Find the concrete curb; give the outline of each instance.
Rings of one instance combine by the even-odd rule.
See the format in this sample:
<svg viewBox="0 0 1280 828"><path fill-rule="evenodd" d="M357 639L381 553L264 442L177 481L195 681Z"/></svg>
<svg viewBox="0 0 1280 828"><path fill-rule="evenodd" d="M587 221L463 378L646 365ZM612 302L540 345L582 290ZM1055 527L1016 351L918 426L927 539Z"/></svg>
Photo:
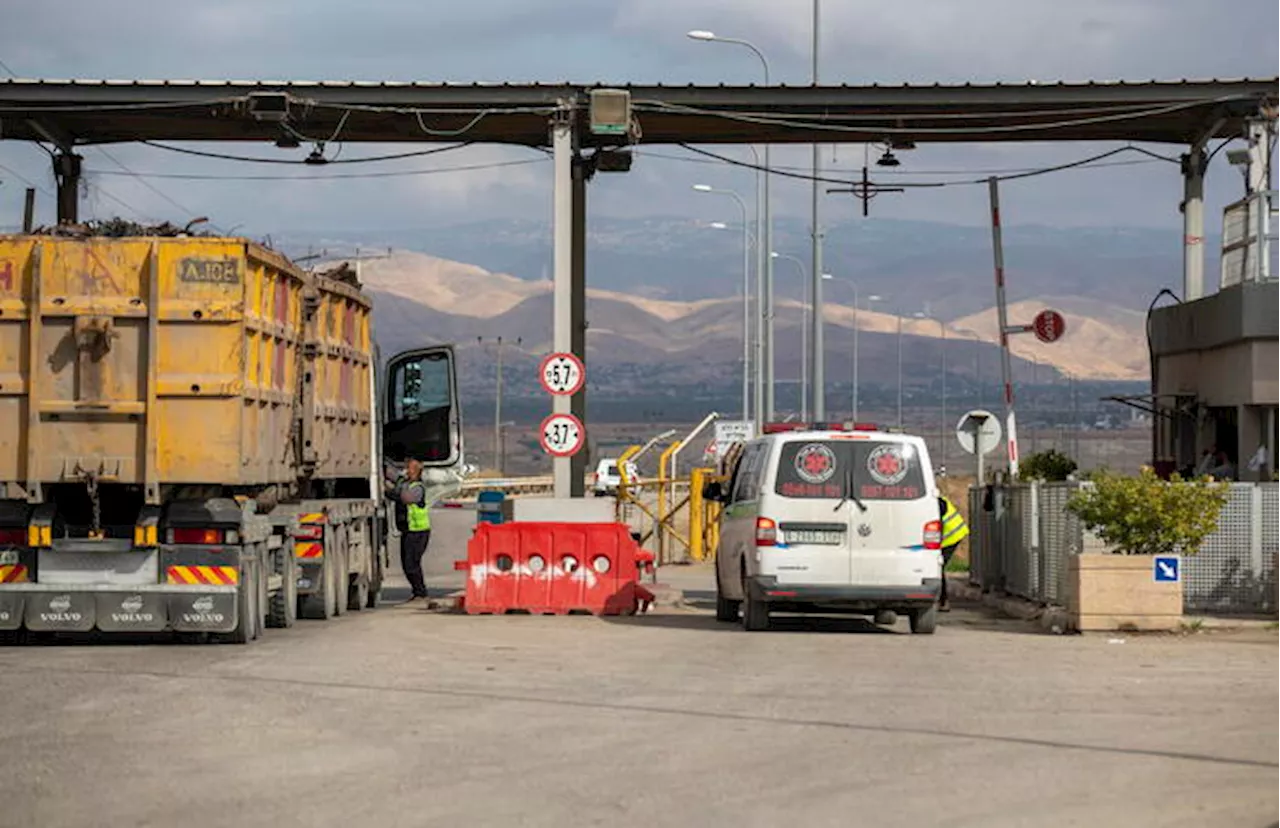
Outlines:
<svg viewBox="0 0 1280 828"><path fill-rule="evenodd" d="M951 578L948 582L948 590L951 596L981 604L1008 617L1037 623L1043 630L1055 634L1079 634L1072 626L1069 614L1065 607L1043 606L1022 598L994 592L984 592L966 581ZM1250 629L1277 629L1277 620L1268 618L1241 618L1218 616L1207 616L1186 614L1183 618L1182 630L1173 632L1187 634L1199 631L1226 631ZM1106 633L1113 636L1116 631Z"/></svg>
<svg viewBox="0 0 1280 828"><path fill-rule="evenodd" d="M993 592L985 592L964 580L951 578L947 581L949 596L975 602L992 609L1007 617L1037 623L1040 628L1047 632L1060 635L1072 632L1065 607L1043 606L1021 598Z"/></svg>

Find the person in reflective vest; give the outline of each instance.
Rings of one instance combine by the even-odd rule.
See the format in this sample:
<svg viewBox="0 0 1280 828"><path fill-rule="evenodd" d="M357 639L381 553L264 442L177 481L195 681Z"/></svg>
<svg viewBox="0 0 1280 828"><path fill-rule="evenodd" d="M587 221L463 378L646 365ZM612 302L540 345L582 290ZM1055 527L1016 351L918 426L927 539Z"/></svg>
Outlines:
<svg viewBox="0 0 1280 828"><path fill-rule="evenodd" d="M947 589L946 568L960 543L969 535L969 529L957 508L950 500L943 496L938 496L938 502L941 514L942 526L942 538L943 576L941 586L939 610L945 612L950 610Z"/></svg>
<svg viewBox="0 0 1280 828"><path fill-rule="evenodd" d="M422 463L415 459L408 459L404 475L397 484L397 527L401 533L401 564L406 578L411 586L412 594L407 603L425 602L428 594L425 584L422 561L430 540L430 512L426 497L426 487L422 480Z"/></svg>

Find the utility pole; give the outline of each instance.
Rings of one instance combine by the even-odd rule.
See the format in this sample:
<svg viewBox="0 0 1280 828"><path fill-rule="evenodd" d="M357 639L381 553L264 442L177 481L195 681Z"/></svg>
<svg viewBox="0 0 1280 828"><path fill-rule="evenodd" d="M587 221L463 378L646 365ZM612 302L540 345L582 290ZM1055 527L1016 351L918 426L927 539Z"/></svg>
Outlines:
<svg viewBox="0 0 1280 828"><path fill-rule="evenodd" d="M496 337L497 353L496 369L497 369L496 381L494 435L494 463L495 469L500 475L504 473L504 452L502 448L503 437L502 432L502 411L504 380L504 340L502 336ZM522 338L517 338L515 342L518 348L522 343ZM477 337L478 342L483 343L483 337Z"/></svg>
<svg viewBox="0 0 1280 828"><path fill-rule="evenodd" d="M34 217L36 188L27 188L25 192L23 219L22 225L24 234L28 234L32 232L34 225Z"/></svg>

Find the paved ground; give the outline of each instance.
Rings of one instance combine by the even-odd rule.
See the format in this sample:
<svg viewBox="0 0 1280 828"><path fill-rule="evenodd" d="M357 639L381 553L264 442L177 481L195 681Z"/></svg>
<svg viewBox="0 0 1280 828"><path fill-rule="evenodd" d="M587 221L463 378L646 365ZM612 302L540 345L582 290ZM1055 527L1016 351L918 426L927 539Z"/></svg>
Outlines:
<svg viewBox="0 0 1280 828"><path fill-rule="evenodd" d="M389 607L324 623L306 622L247 647L155 644L42 646L0 649L0 774L6 781L0 826L452 826L850 826L1274 826L1277 812L1277 645L1271 630L1170 637L1055 637L966 608L949 614L933 637L886 632L859 621L795 621L776 634L746 634L697 610L630 619L450 616ZM457 581L449 563L465 542L464 514L438 516L431 569L439 586ZM703 572L669 569L661 579L684 582L700 600L710 584Z"/></svg>

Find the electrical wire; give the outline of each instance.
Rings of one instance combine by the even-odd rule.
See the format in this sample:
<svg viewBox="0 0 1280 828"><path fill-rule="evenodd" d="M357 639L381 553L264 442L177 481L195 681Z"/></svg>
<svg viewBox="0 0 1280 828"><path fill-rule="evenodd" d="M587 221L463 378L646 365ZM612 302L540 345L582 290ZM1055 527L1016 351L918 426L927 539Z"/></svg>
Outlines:
<svg viewBox="0 0 1280 828"><path fill-rule="evenodd" d="M417 170L385 171L380 172L320 174L307 176L295 175L241 175L162 173L132 173L136 176L159 179L205 181L306 181L344 179L370 179L441 174L484 170L547 163L548 158L532 158L500 162L495 162ZM86 170L85 172L100 175L124 175L125 173L107 170Z"/></svg>
<svg viewBox="0 0 1280 828"><path fill-rule="evenodd" d="M463 134L469 131L491 113L487 112L482 112L475 115L471 121L461 128L454 130L440 130L427 127L423 121L422 117L422 113L415 113L415 119L420 130L426 134L438 137L455 137Z"/></svg>
<svg viewBox="0 0 1280 828"><path fill-rule="evenodd" d="M159 189L137 174L104 148L99 145L93 148L121 168L127 174L174 207L188 219L198 215ZM217 225L210 222L210 227L216 231L223 232Z"/></svg>
<svg viewBox="0 0 1280 828"><path fill-rule="evenodd" d="M48 197L53 198L53 193L41 185L27 178L22 174L15 170L4 165L0 164L0 171L5 171L12 175L29 186L36 189Z"/></svg>
<svg viewBox="0 0 1280 828"><path fill-rule="evenodd" d="M928 175L941 176L996 175L1029 172L1041 169L1033 167L1020 167L1016 168L1003 168L955 170L921 170L877 169L877 175L886 176L923 176ZM632 150L636 156L714 166L719 166L724 162L713 159L666 154L647 150ZM1180 163L1175 159L1151 153L1135 146L1133 150L1156 156L1146 159L1089 164L1089 168L1096 168L1130 166L1153 163L1158 159L1174 163ZM772 164L769 169L775 171L795 171L812 169L808 166Z"/></svg>
<svg viewBox="0 0 1280 828"><path fill-rule="evenodd" d="M140 143L155 148L177 153L222 160L250 163L261 163L294 166L317 166L306 161L234 155L173 146L143 139ZM325 163L347 164L380 162L432 155L451 151L470 146L472 142L461 142L440 147L403 153L338 160L330 160Z"/></svg>
<svg viewBox="0 0 1280 828"><path fill-rule="evenodd" d="M633 110L689 114L762 125L828 132L918 136L967 134L976 132L1000 134L1037 131L1041 132L1089 125L1142 119L1207 105L1247 99L1241 95L1231 95L1215 98L1182 102L1136 111L1043 123L997 125L984 125L980 127L890 127L878 124L873 127L847 126L829 123L825 116L823 121L801 121L775 117L762 113L734 112L707 109L658 101L641 101L633 103Z"/></svg>
<svg viewBox="0 0 1280 828"><path fill-rule="evenodd" d="M49 113L74 114L78 113L91 114L104 112L188 109L202 109L213 106L243 103L246 99L245 95L234 97L217 97L196 101L160 102L116 104L88 104L42 105L38 107L40 113ZM0 114L9 113L17 113L30 116L34 107L23 105L0 105Z"/></svg>
<svg viewBox="0 0 1280 828"><path fill-rule="evenodd" d="M3 60L0 60L0 69L2 69L13 78L17 78L17 73L12 70Z"/></svg>
<svg viewBox="0 0 1280 828"><path fill-rule="evenodd" d="M91 191L97 195L104 196L122 206L139 218L154 221L154 217L145 214L132 205L105 189L99 186L93 186Z"/></svg>
<svg viewBox="0 0 1280 828"><path fill-rule="evenodd" d="M281 126L288 132L300 140L316 144L324 144L333 142L337 140L351 113L348 111L343 114L330 137L326 140L309 137L293 128L286 119L281 122Z"/></svg>
<svg viewBox="0 0 1280 828"><path fill-rule="evenodd" d="M1024 172L975 179L932 182L895 182L895 186L909 188L938 188L942 187L984 185L993 177L998 181L1004 181L1032 177L1075 168L1085 167L1097 161L1129 151L1161 157L1137 147L1126 146L1067 163L1034 169ZM686 150L715 159L723 163L755 170L766 171L763 166L735 159L682 143L677 145ZM781 171L771 167L767 172L789 178L853 186L861 185L860 180L838 179L827 177L816 177L806 174Z"/></svg>

